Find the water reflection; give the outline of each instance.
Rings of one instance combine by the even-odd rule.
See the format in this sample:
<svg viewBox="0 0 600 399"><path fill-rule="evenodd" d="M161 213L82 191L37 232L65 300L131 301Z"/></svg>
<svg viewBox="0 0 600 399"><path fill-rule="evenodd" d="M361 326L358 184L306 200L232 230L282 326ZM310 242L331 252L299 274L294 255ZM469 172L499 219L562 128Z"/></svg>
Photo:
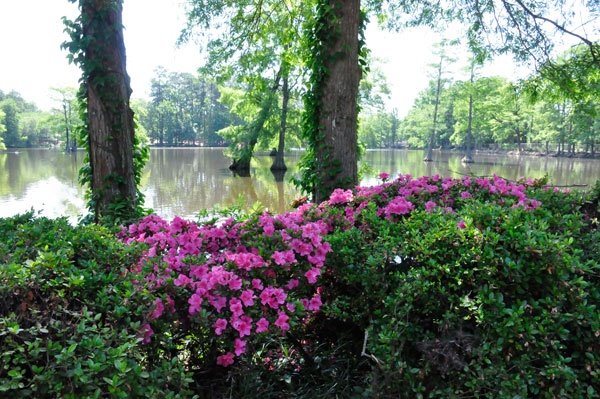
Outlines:
<svg viewBox="0 0 600 399"><path fill-rule="evenodd" d="M142 175L142 189L146 196L146 206L153 208L158 214L168 219L178 215L193 219L200 210L217 206L224 207L238 204L240 199L250 208L257 200L272 212L281 213L289 210L288 206L299 193L289 182L290 177L297 175L298 153L286 157L287 173L274 175L270 170L272 158L268 156L258 156L253 160L249 177L234 176L228 168L230 162L221 149L210 148L192 149L153 149L147 166ZM411 150L378 150L367 151L363 160L369 164L373 172L364 176L360 184L373 185L378 183L377 175L381 172L387 172L394 176L400 173L416 176L440 174L445 177L471 173L478 176L490 176L495 173L509 179L516 179L521 176L536 178L549 174L551 183L558 185L577 184L593 185L600 177L600 160L515 156L504 156L477 154L476 164L462 164L460 153L434 152L434 162L423 162L424 152ZM77 181L78 171L83 161L83 153L69 154L58 151L28 149L15 152L0 152L0 216L8 216L34 208L51 217L65 215L75 221L85 210L83 198L84 191Z"/></svg>

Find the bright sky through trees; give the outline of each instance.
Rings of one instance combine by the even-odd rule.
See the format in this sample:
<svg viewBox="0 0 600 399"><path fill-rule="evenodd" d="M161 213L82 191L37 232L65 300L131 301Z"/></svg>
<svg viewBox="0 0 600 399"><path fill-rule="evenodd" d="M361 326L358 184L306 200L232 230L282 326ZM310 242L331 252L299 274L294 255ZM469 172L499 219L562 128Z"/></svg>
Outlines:
<svg viewBox="0 0 600 399"><path fill-rule="evenodd" d="M60 51L60 45L67 37L60 17L76 18L77 7L66 0L20 0L16 1L0 1L0 90L7 92L15 89L28 101L33 101L40 107L47 110L56 105L51 98L49 87L78 86L79 70L74 66L68 64L65 51ZM180 2L169 0L125 0L124 7L125 40L127 55L127 65L134 97L147 98L154 69L160 65L171 71L195 72L203 61L197 45L191 43L176 49L174 44L186 19ZM413 29L402 34L383 32L371 25L367 32L367 45L372 51L373 56L388 62L381 67L387 77L392 93L389 108L397 108L401 117L406 114L418 93L425 88L429 79L427 65L436 61L431 48L434 43L440 40L440 36L424 28ZM515 69L509 57L492 62L484 71L485 75L498 74L511 78L515 75ZM462 68L464 63L458 62L457 69Z"/></svg>

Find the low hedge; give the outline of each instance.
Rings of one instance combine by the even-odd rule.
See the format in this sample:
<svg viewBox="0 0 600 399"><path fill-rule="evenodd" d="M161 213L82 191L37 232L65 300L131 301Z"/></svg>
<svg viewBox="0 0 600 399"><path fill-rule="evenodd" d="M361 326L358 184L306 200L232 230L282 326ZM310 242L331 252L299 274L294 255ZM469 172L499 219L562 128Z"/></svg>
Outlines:
<svg viewBox="0 0 600 399"><path fill-rule="evenodd" d="M150 367L139 334L140 324L148 307L145 293L135 288L123 271L139 257L139 249L121 244L108 229L96 226L73 227L64 219L37 218L31 213L0 220L0 396L12 398L110 398L187 397L189 379L181 365L176 362L166 362Z"/></svg>
<svg viewBox="0 0 600 399"><path fill-rule="evenodd" d="M335 191L328 202L302 205L295 212L275 216L259 210L245 216L236 211L200 224L176 218L171 223L152 215L114 235L99 227L71 227L63 220L34 219L32 214L0 220L0 249L2 306L0 387L15 397L172 396L267 398L294 397L463 398L597 398L600 368L599 215L600 183L590 193L570 193L548 187L543 180L511 182L498 178L443 179L438 176L415 179L402 175L390 182L384 173L381 186Z"/></svg>

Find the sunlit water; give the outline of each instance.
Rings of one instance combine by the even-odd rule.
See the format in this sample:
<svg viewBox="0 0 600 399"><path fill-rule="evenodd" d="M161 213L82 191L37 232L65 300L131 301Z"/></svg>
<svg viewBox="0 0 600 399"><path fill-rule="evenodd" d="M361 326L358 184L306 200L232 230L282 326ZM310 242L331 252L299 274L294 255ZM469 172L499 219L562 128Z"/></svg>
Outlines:
<svg viewBox="0 0 600 399"><path fill-rule="evenodd" d="M274 213L280 213L290 210L289 204L300 194L289 181L291 177L298 174L297 165L299 153L286 157L286 163L289 169L282 181L277 181L269 169L273 159L268 156L258 156L252 161L251 177L235 177L228 168L230 162L221 149L205 148L188 148L184 149L152 149L149 161L142 178L142 189L146 196L146 206L154 209L156 213L169 220L176 215L188 218L195 218L200 210L235 205L242 201L247 209L257 202ZM489 155L477 155L475 164L465 165L460 162L462 154L447 152L434 152L434 162L423 163L424 152L416 150L376 150L367 152L361 162L369 165L361 181L362 186L378 184L377 174L386 172L393 176L408 173L416 177L436 175L457 177L470 173L479 176L491 176L495 173L507 179L536 178L548 175L552 184L561 185L586 184L590 186L600 179L600 160L523 156ZM74 222L85 212L84 190L77 182L78 171L83 161L83 153L69 154L53 150L21 149L17 151L0 152L0 217L9 216L27 211L32 208L48 217L67 216Z"/></svg>

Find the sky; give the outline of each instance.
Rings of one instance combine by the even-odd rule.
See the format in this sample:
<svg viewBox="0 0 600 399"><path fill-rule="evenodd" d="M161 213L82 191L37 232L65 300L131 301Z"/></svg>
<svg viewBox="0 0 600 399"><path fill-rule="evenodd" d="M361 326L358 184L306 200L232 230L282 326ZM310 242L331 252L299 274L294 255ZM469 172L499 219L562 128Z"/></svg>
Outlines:
<svg viewBox="0 0 600 399"><path fill-rule="evenodd" d="M67 52L60 49L61 43L68 39L61 18L65 16L73 20L78 14L77 6L66 0L0 0L0 89L6 93L12 90L19 92L28 101L33 101L43 110L49 110L57 104L52 97L51 87L77 87L80 73L77 67L67 62ZM191 43L176 49L175 42L185 21L183 8L178 0L125 0L123 18L127 63L134 98L148 98L151 80L157 67L162 65L169 71L194 73L202 64L202 56L197 45ZM367 44L375 58L385 61L381 66L392 92L388 107L397 109L400 117L407 113L419 92L425 88L430 78L428 65L436 61L432 48L433 44L440 40L440 36L424 28L418 28L401 34L382 31L374 26L367 28ZM483 71L485 75L498 74L510 78L514 77L517 69L508 56L489 64Z"/></svg>

